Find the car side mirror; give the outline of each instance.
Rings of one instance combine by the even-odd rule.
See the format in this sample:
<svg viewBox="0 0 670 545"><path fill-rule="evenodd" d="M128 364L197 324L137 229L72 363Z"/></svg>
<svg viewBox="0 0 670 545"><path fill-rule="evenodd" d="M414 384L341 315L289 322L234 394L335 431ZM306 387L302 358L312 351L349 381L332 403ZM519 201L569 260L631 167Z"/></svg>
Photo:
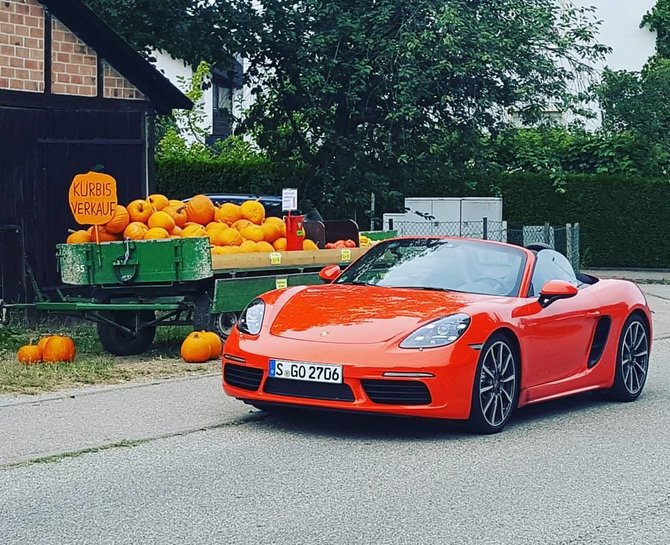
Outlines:
<svg viewBox="0 0 670 545"><path fill-rule="evenodd" d="M339 265L327 265L319 272L319 276L322 281L328 283L332 282L340 276L341 270Z"/></svg>
<svg viewBox="0 0 670 545"><path fill-rule="evenodd" d="M560 299L565 299L573 297L578 294L578 289L572 283L562 280L550 280L542 287L538 301L541 307L546 307L552 303Z"/></svg>

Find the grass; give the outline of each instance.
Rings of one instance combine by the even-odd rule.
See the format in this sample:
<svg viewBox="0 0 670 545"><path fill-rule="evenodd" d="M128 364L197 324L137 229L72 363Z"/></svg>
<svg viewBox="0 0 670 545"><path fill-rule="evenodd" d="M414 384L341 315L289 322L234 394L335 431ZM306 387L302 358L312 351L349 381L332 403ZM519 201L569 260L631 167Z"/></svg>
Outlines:
<svg viewBox="0 0 670 545"><path fill-rule="evenodd" d="M187 327L162 327L157 329L156 339L151 351L139 356L119 357L108 354L101 346L94 325L76 323L70 324L53 321L48 321L35 325L22 325L0 328L0 394L33 394L103 384L116 384L124 382L183 376L216 371L220 368L217 360L203 364L187 364L179 356L180 343L191 330ZM16 361L16 352L22 344L35 343L42 336L48 334L67 334L75 340L77 355L75 361L70 363L22 365Z"/></svg>

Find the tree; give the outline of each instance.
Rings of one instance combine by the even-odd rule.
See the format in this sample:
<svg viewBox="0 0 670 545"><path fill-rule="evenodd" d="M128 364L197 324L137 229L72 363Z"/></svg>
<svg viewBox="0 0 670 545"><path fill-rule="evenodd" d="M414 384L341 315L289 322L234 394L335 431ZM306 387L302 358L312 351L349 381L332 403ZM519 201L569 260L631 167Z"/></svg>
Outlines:
<svg viewBox="0 0 670 545"><path fill-rule="evenodd" d="M276 161L304 173L301 188L306 195L331 205L333 212L346 203L363 206L372 190L382 197L392 192L459 191L454 172L463 178L486 163L486 152L481 143L484 135L497 133L505 124L505 113L513 110L532 122L549 104L569 108L576 82L590 74L592 61L601 58L608 48L594 42L598 26L590 9L561 6L552 0L287 0L259 0L258 22L250 26L250 76L256 101L247 116L245 127L253 132L258 144Z"/></svg>
<svg viewBox="0 0 670 545"><path fill-rule="evenodd" d="M239 38L251 21L255 21L251 0L235 0L234 4L226 0L211 0L206 2L195 0L85 0L89 6L132 45L147 56L155 49L161 49L176 58L182 59L195 67L202 61L227 67L234 54L243 52L244 40Z"/></svg>

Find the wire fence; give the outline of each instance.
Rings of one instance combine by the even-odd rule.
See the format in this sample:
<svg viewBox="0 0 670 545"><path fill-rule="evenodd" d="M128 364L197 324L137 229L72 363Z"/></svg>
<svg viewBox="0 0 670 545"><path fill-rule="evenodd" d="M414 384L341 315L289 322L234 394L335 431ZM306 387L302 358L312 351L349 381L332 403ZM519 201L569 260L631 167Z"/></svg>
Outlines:
<svg viewBox="0 0 670 545"><path fill-rule="evenodd" d="M537 244L546 245L558 251L567 257L577 272L580 268L580 228L578 223L561 226L553 226L549 224L529 226L511 225L504 221L500 222L492 221L485 218L478 221L450 222L421 221L417 222L399 221L390 220L388 228L401 236L448 236L474 238L506 242L525 247Z"/></svg>

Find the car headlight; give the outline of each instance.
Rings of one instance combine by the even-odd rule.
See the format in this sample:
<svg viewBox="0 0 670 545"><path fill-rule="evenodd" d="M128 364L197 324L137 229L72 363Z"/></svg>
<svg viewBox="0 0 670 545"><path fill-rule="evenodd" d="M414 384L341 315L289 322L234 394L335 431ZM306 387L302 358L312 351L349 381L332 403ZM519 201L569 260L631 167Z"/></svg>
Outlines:
<svg viewBox="0 0 670 545"><path fill-rule="evenodd" d="M244 310L240 315L237 324L238 330L246 334L256 335L260 332L264 316L265 304L261 299L254 299Z"/></svg>
<svg viewBox="0 0 670 545"><path fill-rule="evenodd" d="M467 314L457 313L434 321L418 329L402 341L400 345L401 348L431 348L445 346L455 342L466 330L470 323L470 318Z"/></svg>

